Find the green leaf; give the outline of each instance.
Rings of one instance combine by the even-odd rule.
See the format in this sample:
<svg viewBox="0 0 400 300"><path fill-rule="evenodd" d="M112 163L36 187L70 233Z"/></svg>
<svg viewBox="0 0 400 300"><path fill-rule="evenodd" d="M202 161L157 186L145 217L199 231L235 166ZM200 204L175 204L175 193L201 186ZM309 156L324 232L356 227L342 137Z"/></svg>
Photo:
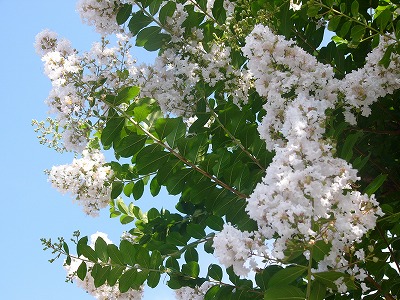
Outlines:
<svg viewBox="0 0 400 300"><path fill-rule="evenodd" d="M197 135L192 137L188 137L184 139L180 139L178 142L178 147L180 154L192 162L197 162L204 154L206 150L207 135L205 134L199 134Z"/></svg>
<svg viewBox="0 0 400 300"><path fill-rule="evenodd" d="M151 15L155 15L158 12L161 5L163 1L164 0L152 0L150 3L149 7L149 11Z"/></svg>
<svg viewBox="0 0 400 300"><path fill-rule="evenodd" d="M171 133L166 136L166 140L169 146L173 148L175 148L177 144L178 141L185 136L186 132L186 126L182 119L183 118L177 118L178 121L176 121L177 123L175 127L172 131Z"/></svg>
<svg viewBox="0 0 400 300"><path fill-rule="evenodd" d="M198 262L192 261L182 265L182 270L180 271L184 274L194 278L197 278L199 274L200 270L200 268Z"/></svg>
<svg viewBox="0 0 400 300"><path fill-rule="evenodd" d="M154 144L148 146L144 148L137 154L136 159L136 165L138 174L144 174L146 175L155 172L168 161L170 155L168 152L160 150L160 146Z"/></svg>
<svg viewBox="0 0 400 300"><path fill-rule="evenodd" d="M101 134L101 143L105 146L110 146L114 140L118 138L126 120L122 117L117 117L110 119L106 124L106 125Z"/></svg>
<svg viewBox="0 0 400 300"><path fill-rule="evenodd" d="M317 281L313 281L312 283L310 296L310 300L321 300L325 299L325 296L327 288L324 285Z"/></svg>
<svg viewBox="0 0 400 300"><path fill-rule="evenodd" d="M331 244L329 243L325 243L325 241L321 240L317 240L313 246L313 261L314 259L317 263L318 262L324 259L325 256L328 255L331 249Z"/></svg>
<svg viewBox="0 0 400 300"><path fill-rule="evenodd" d="M157 196L159 194L161 187L159 183L158 182L157 177L153 177L153 178L150 183L150 192L153 197Z"/></svg>
<svg viewBox="0 0 400 300"><path fill-rule="evenodd" d="M332 31L334 32L337 28L341 20L341 16L340 15L336 15L334 16L330 19L330 20L328 24L328 30Z"/></svg>
<svg viewBox="0 0 400 300"><path fill-rule="evenodd" d="M112 183L111 198L111 199L115 199L122 193L124 186L123 182L119 181L115 181Z"/></svg>
<svg viewBox="0 0 400 300"><path fill-rule="evenodd" d="M191 223L187 226L186 230L188 234L192 237L197 239L201 239L205 237L206 235L204 228L200 225L195 223Z"/></svg>
<svg viewBox="0 0 400 300"><path fill-rule="evenodd" d="M186 238L182 236L182 235L177 232L171 232L167 237L167 242L177 246L186 246L187 242L188 242L189 238Z"/></svg>
<svg viewBox="0 0 400 300"><path fill-rule="evenodd" d="M376 22L379 28L382 33L384 32L389 22L392 20L393 16L389 5L387 8L381 11L376 19Z"/></svg>
<svg viewBox="0 0 400 300"><path fill-rule="evenodd" d="M189 247L185 252L184 257L186 262L194 261L198 261L199 258L198 253L193 247Z"/></svg>
<svg viewBox="0 0 400 300"><path fill-rule="evenodd" d="M121 266L114 266L110 271L108 274L108 278L107 279L108 285L113 286L114 286L122 274L125 269L125 267Z"/></svg>
<svg viewBox="0 0 400 300"><path fill-rule="evenodd" d="M135 200L137 200L141 198L144 192L144 184L143 180L140 180L136 181L132 190L132 193Z"/></svg>
<svg viewBox="0 0 400 300"><path fill-rule="evenodd" d="M110 269L111 271L111 266L106 266L102 267L100 264L96 263L93 267L91 273L92 276L94 280L94 284L96 288L101 286L106 282Z"/></svg>
<svg viewBox="0 0 400 300"><path fill-rule="evenodd" d="M365 26L361 25L356 25L351 29L351 33L350 35L353 43L354 42L358 42L362 39L364 35L366 30Z"/></svg>
<svg viewBox="0 0 400 300"><path fill-rule="evenodd" d="M82 250L83 246L87 245L88 241L88 237L86 236L83 237L78 241L76 249L77 249L77 254L78 256L83 255L82 252Z"/></svg>
<svg viewBox="0 0 400 300"><path fill-rule="evenodd" d="M122 293L124 293L128 291L134 283L137 276L137 270L134 269L130 269L123 273L119 279L119 291Z"/></svg>
<svg viewBox="0 0 400 300"><path fill-rule="evenodd" d="M85 262L86 261L82 261L77 270L77 274L78 278L82 280L82 282L85 278L87 273L87 266Z"/></svg>
<svg viewBox="0 0 400 300"><path fill-rule="evenodd" d="M107 244L104 240L104 239L99 236L96 240L95 245L95 251L99 259L104 262L107 263L109 258L107 250Z"/></svg>
<svg viewBox="0 0 400 300"><path fill-rule="evenodd" d="M264 296L264 300L303 300L306 298L304 292L300 289L296 287L288 285L287 286L283 285L281 286L275 286L267 289L265 292Z"/></svg>
<svg viewBox="0 0 400 300"><path fill-rule="evenodd" d="M129 22L128 27L130 31L133 35L134 36L138 34L138 32L147 26L152 22L152 19L144 14L142 10L140 10L132 14L132 17Z"/></svg>
<svg viewBox="0 0 400 300"><path fill-rule="evenodd" d="M386 180L388 175L386 174L380 174L365 188L364 193L368 194L368 196L370 196L378 190Z"/></svg>
<svg viewBox="0 0 400 300"><path fill-rule="evenodd" d="M139 247L136 254L136 262L141 266L148 269L151 268L150 260L150 256L148 250L142 247Z"/></svg>
<svg viewBox="0 0 400 300"><path fill-rule="evenodd" d="M147 284L150 288L154 288L158 285L161 278L161 273L159 272L154 271L150 271L150 272L147 279Z"/></svg>
<svg viewBox="0 0 400 300"><path fill-rule="evenodd" d="M349 162L352 159L353 155L353 149L355 145L358 140L362 135L362 133L353 133L355 134L350 134L347 136L342 148L341 153L341 157L347 161Z"/></svg>
<svg viewBox="0 0 400 300"><path fill-rule="evenodd" d="M108 244L107 247L107 251L113 263L122 266L124 266L124 259L121 253L116 245L112 244Z"/></svg>
<svg viewBox="0 0 400 300"><path fill-rule="evenodd" d="M69 248L67 243L65 242L63 242L63 248L66 254L69 255Z"/></svg>
<svg viewBox="0 0 400 300"><path fill-rule="evenodd" d="M328 272L324 272L314 273L313 275L315 279L316 280L327 287L333 289L333 290L337 290L337 286L334 282L338 279L342 277L343 277L343 280L346 284L349 289L354 289L355 287L354 282L351 280L349 275L340 272L330 271L326 271Z"/></svg>
<svg viewBox="0 0 400 300"><path fill-rule="evenodd" d="M212 14L217 21L218 23L222 24L225 22L226 18L226 12L223 6L224 2L224 0L215 0L214 4L212 8Z"/></svg>
<svg viewBox="0 0 400 300"><path fill-rule="evenodd" d="M117 206L120 211L125 214L129 214L129 210L125 203L124 202L120 197L118 200L117 198Z"/></svg>
<svg viewBox="0 0 400 300"><path fill-rule="evenodd" d="M178 171L169 177L165 183L168 193L172 195L176 195L182 192L183 189L189 177L193 174L194 170L190 168L191 169L182 169Z"/></svg>
<svg viewBox="0 0 400 300"><path fill-rule="evenodd" d="M93 262L97 262L98 260L97 254L96 253L90 246L86 245L82 245L81 250L81 254Z"/></svg>
<svg viewBox="0 0 400 300"><path fill-rule="evenodd" d="M162 25L165 25L166 23L167 17L172 17L172 16L176 9L176 4L174 3L176 2L170 1L167 3L160 9L159 14L159 20Z"/></svg>
<svg viewBox="0 0 400 300"><path fill-rule="evenodd" d="M268 283L269 288L270 287L275 286L282 286L288 285L294 281L307 271L307 267L303 266L289 266L279 271L272 276Z"/></svg>
<svg viewBox="0 0 400 300"><path fill-rule="evenodd" d="M179 126L182 121L183 124L182 118L180 117L178 118L161 118L156 121L154 128L158 135L160 140L164 139L167 136L173 132L175 128Z"/></svg>
<svg viewBox="0 0 400 300"><path fill-rule="evenodd" d="M206 220L205 222L206 226L207 226L212 229L216 231L221 231L223 228L224 222L222 218L218 216L214 215L210 215Z"/></svg>
<svg viewBox="0 0 400 300"><path fill-rule="evenodd" d="M132 5L130 4L123 4L117 13L116 18L117 24L120 25L121 25L127 21L131 13L132 9Z"/></svg>
<svg viewBox="0 0 400 300"><path fill-rule="evenodd" d="M150 259L150 267L153 269L157 269L162 265L163 259L160 252L157 250L153 250Z"/></svg>
<svg viewBox="0 0 400 300"><path fill-rule="evenodd" d="M357 0L354 0L351 5L351 14L354 16L352 17L357 17L359 12L359 4Z"/></svg>
<svg viewBox="0 0 400 300"><path fill-rule="evenodd" d="M140 90L140 88L136 86L131 86L133 87L127 87L120 91L116 97L115 96L115 101L112 103L115 105L119 105L123 103L128 103L139 94Z"/></svg>
<svg viewBox="0 0 400 300"><path fill-rule="evenodd" d="M223 272L221 267L220 266L215 264L211 264L208 269L208 271L207 276L208 276L218 281L222 281L223 276Z"/></svg>
<svg viewBox="0 0 400 300"><path fill-rule="evenodd" d="M120 247L119 252L121 255L121 257L118 256L120 260L121 258L125 264L132 266L136 264L136 253L137 249L133 244L126 240L122 240L120 243Z"/></svg>
<svg viewBox="0 0 400 300"><path fill-rule="evenodd" d="M155 51L161 48L163 44L169 41L171 37L167 34L163 33L161 33L161 28L157 26L151 26L143 29L137 34L136 41L136 46L143 47L147 50L150 51Z"/></svg>

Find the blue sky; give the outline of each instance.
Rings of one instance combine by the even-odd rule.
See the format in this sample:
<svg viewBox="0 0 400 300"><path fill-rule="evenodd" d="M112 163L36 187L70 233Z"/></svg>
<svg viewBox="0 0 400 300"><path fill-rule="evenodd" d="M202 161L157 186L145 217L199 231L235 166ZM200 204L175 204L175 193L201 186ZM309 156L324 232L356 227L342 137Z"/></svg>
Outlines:
<svg viewBox="0 0 400 300"><path fill-rule="evenodd" d="M71 162L71 155L61 155L39 144L31 124L32 119L42 120L46 118L47 107L44 103L50 89L50 82L43 73L42 64L33 47L34 38L37 33L46 28L55 31L62 37L70 39L74 47L80 50L88 50L93 42L100 38L92 28L82 24L75 10L76 0L42 0L34 1L22 0L16 1L0 0L0 6L3 13L0 19L1 41L0 53L1 61L0 79L2 114L0 119L1 137L0 155L2 159L1 186L3 191L1 196L2 210L0 221L0 235L2 239L0 250L1 263L0 280L1 299L14 300L28 299L33 300L94 299L72 284L64 282L65 274L61 259L51 264L46 261L51 257L51 253L42 251L40 237L70 237L75 230L80 229L83 235L89 235L97 231L107 232L113 241L117 242L122 231L130 229L119 224L118 219L109 219L107 209L97 218L86 217L82 212L81 208L73 204L70 196L62 196L52 189L43 170L52 166ZM173 299L170 291L166 288L146 290L144 299ZM147 207L152 204L157 207L168 206L168 195L163 195L154 200L147 196L137 204ZM136 56L139 60L150 59L141 52Z"/></svg>

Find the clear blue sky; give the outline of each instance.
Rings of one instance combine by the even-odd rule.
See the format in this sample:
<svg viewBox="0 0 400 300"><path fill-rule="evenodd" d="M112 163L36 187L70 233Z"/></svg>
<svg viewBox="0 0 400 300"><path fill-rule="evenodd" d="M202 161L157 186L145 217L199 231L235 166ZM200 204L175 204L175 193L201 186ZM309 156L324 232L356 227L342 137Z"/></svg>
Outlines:
<svg viewBox="0 0 400 300"><path fill-rule="evenodd" d="M75 10L76 0L22 0L16 1L0 0L2 15L0 19L1 41L0 53L1 61L0 79L2 114L0 119L2 172L0 176L2 194L1 199L0 235L2 240L0 247L0 256L2 260L0 274L0 298L10 300L94 299L72 284L64 282L65 272L62 266L62 259L51 264L47 262L52 253L43 251L39 239L43 237L71 236L73 231L80 229L83 235L89 235L97 231L107 232L113 241L117 242L122 231L130 229L121 225L117 219L109 219L107 209L100 217L95 219L84 215L79 207L73 204L69 196L62 196L52 189L43 171L53 165L70 163L71 156L59 154L39 144L30 124L33 118L41 120L46 117L47 108L44 102L50 89L50 82L43 74L42 64L33 47L34 36L43 29L48 28L71 40L74 47L80 50L88 50L93 41L98 40L98 36L91 27L82 24ZM168 300L174 298L167 288L147 290L144 299L153 299ZM155 200L149 198L141 199L138 206L153 204L157 207L166 206L167 196L162 196ZM146 58L141 51L140 61Z"/></svg>

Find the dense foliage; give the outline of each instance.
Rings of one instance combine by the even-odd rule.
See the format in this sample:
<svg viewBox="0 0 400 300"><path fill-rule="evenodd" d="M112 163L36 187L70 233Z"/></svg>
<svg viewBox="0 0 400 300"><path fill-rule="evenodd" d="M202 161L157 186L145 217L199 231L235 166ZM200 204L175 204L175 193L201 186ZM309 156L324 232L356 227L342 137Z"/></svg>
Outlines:
<svg viewBox="0 0 400 300"><path fill-rule="evenodd" d="M135 0L81 0L77 8L84 22L94 26L102 37L89 52L80 53L66 40L47 30L37 35L36 48L45 65L45 71L53 83L47 103L55 117L44 122L35 121L41 142L61 151L75 151L77 155L72 164L53 167L47 174L54 187L75 197L86 213L95 216L100 209L109 206L111 217L131 226L118 245L109 241L105 235L93 236L91 241L75 232L76 255L61 237L57 243L43 238L42 243L59 257L64 256L69 278L76 281L98 299L139 299L144 285L156 287L164 275L169 288L176 290L177 299L395 299L400 297L400 161L400 105L396 102L400 94L400 1L394 0L236 0ZM162 187L176 197L176 211L154 208L142 213L139 200L147 188L155 198ZM153 65L138 64L132 57L132 43L149 51L157 51L158 55ZM201 265L198 258L207 254L216 256L221 264ZM101 150L114 154L114 160L107 163ZM110 40L117 40L113 48Z"/></svg>

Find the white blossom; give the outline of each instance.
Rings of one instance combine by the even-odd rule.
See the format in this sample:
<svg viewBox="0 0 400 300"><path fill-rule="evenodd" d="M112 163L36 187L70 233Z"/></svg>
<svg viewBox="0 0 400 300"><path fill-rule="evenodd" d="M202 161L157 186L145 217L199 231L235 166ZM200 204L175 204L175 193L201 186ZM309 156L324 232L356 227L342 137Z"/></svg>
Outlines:
<svg viewBox="0 0 400 300"><path fill-rule="evenodd" d="M95 150L84 150L82 153L82 158L73 160L72 164L66 165L53 166L49 173L49 180L52 184L52 186L62 193L68 193L73 197L74 197L78 204L82 206L85 213L92 216L97 216L100 209L106 207L110 201L111 187L111 181L113 176L113 172L109 166L105 166L105 158L103 154Z"/></svg>
<svg viewBox="0 0 400 300"><path fill-rule="evenodd" d="M213 286L212 284L206 281L200 287L196 286L195 288L187 287L183 287L176 290L175 291L175 298L178 300L203 300L205 295L209 289Z"/></svg>

